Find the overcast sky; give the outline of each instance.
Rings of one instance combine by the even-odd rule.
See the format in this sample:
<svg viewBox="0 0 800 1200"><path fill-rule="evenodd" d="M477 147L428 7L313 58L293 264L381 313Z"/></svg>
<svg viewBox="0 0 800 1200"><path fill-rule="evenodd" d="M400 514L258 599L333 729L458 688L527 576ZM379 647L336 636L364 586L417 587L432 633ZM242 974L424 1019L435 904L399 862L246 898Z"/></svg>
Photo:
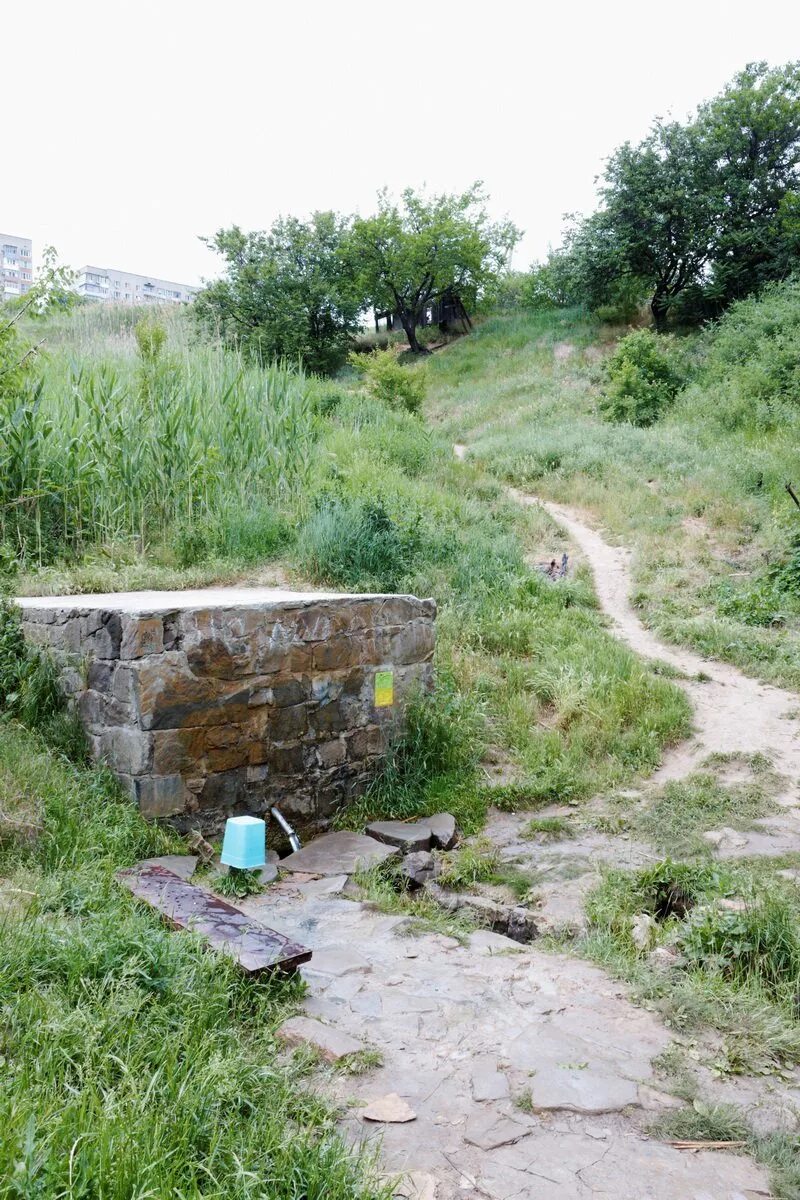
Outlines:
<svg viewBox="0 0 800 1200"><path fill-rule="evenodd" d="M215 272L215 258L197 239L227 224L264 229L278 214L305 214L316 208L369 212L378 187L427 186L452 191L483 178L497 214L507 214L526 231L516 262L523 267L558 242L563 212L593 207L594 180L606 155L622 141L643 136L655 114L682 116L713 94L746 62L764 58L775 65L800 56L800 4L795 0L672 0L668 5L629 0L538 4L496 0L415 3L351 0L68 0L6 0L0 11L3 152L0 179L0 231L34 237L34 259L48 242L72 265L98 264L195 283Z"/></svg>

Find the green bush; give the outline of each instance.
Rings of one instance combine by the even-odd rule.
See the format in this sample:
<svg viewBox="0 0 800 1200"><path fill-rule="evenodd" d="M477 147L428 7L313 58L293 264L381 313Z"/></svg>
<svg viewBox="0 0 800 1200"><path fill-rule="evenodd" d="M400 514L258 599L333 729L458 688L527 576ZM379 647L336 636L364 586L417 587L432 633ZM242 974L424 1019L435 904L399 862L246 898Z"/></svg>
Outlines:
<svg viewBox="0 0 800 1200"><path fill-rule="evenodd" d="M381 499L354 498L346 500L328 500L301 528L298 539L298 555L301 566L312 578L350 589L385 591L398 591L403 580L410 571L420 542L418 517L402 523L391 518Z"/></svg>
<svg viewBox="0 0 800 1200"><path fill-rule="evenodd" d="M362 376L368 391L374 398L392 407L399 408L414 414L419 412L425 396L426 380L424 371L417 367L404 366L398 360L397 354L391 349L377 350L369 354L351 354L350 362Z"/></svg>
<svg viewBox="0 0 800 1200"><path fill-rule="evenodd" d="M606 385L600 408L605 417L612 421L629 423L636 426L649 426L659 419L665 410L674 400L684 381L675 364L671 344L667 338L658 336L648 330L637 330L621 339L606 365Z"/></svg>

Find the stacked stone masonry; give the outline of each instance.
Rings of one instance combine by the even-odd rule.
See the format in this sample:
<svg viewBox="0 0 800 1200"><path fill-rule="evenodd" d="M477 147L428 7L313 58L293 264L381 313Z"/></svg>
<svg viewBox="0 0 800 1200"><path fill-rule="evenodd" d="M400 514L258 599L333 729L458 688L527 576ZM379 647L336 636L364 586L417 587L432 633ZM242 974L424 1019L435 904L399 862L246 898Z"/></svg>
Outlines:
<svg viewBox="0 0 800 1200"><path fill-rule="evenodd" d="M264 589L211 589L200 591L20 599L26 637L50 650L61 666L64 686L77 707L96 759L105 760L148 817L171 817L180 828L218 829L225 817L237 811L262 812L275 803L296 819L320 819L365 788L402 717L405 701L414 688L431 689L436 603L410 596L297 593ZM376 673L392 672L393 702L376 705Z"/></svg>

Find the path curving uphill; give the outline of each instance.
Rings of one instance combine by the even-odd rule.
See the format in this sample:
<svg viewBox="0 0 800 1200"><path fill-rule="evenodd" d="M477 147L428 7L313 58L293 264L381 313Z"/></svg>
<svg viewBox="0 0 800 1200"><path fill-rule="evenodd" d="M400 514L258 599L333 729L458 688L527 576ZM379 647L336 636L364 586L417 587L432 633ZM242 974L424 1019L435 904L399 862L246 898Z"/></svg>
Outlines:
<svg viewBox="0 0 800 1200"><path fill-rule="evenodd" d="M704 658L689 650L667 644L645 627L630 604L631 580L631 551L610 544L572 509L513 489L508 490L521 504L542 506L569 534L592 568L597 596L603 610L612 621L616 635L642 657L664 661L691 678L676 680L690 697L695 713L696 739L671 752L656 778L679 778L712 753L764 754L771 758L776 770L793 782L800 778L800 697L784 689L752 679L733 666ZM783 797L784 803L796 801L794 790Z"/></svg>

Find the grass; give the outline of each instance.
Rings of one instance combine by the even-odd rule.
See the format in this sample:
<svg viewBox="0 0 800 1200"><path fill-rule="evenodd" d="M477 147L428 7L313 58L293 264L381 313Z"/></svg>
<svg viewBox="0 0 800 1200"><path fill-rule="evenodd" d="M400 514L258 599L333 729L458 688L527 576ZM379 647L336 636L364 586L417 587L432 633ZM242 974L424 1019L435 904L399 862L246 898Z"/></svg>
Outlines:
<svg viewBox="0 0 800 1200"><path fill-rule="evenodd" d="M740 1111L730 1104L709 1105L696 1099L690 1106L664 1114L651 1124L648 1131L652 1136L668 1141L733 1143L734 1150L748 1154L770 1170L772 1194L776 1200L796 1200L800 1193L800 1140L785 1133L758 1135L748 1125Z"/></svg>
<svg viewBox="0 0 800 1200"><path fill-rule="evenodd" d="M754 821L770 814L776 807L772 798L777 787L777 780L769 773L755 774L739 783L724 785L713 770L696 772L681 780L671 781L658 791L646 807L632 818L630 828L661 851L681 857L710 852L709 843L703 839L702 834L721 825L740 830L752 829Z"/></svg>
<svg viewBox="0 0 800 1200"><path fill-rule="evenodd" d="M638 996L680 1031L714 1027L722 1036L721 1049L711 1064L718 1074L767 1073L800 1062L800 1025L797 1002L800 979L800 944L796 932L800 914L800 896L776 875L774 864L723 866L708 862L684 863L666 860L638 872L607 870L586 903L590 930L579 944L581 951L635 985ZM659 968L633 943L633 919L642 912L655 918L655 945L671 947L678 956L670 969Z"/></svg>
<svg viewBox="0 0 800 1200"><path fill-rule="evenodd" d="M543 817L539 818L531 818L520 831L520 837L527 839L537 838L547 840L559 840L573 837L575 832L571 823L563 817Z"/></svg>
<svg viewBox="0 0 800 1200"><path fill-rule="evenodd" d="M407 917L400 931L409 937L435 932L452 938L465 945L470 935L478 927L474 917L464 910L450 912L428 896L403 890L390 863L357 873L355 878L364 899L372 904L381 912Z"/></svg>
<svg viewBox="0 0 800 1200"><path fill-rule="evenodd" d="M449 441L468 444L470 460L517 486L577 508L633 550L634 601L646 624L667 639L734 663L757 677L800 687L800 607L792 591L797 514L782 487L794 477L800 412L771 357L783 344L773 335L778 322L795 331L800 292L788 285L779 301L752 302L749 315L732 313L722 331L681 339L680 347L691 368L692 381L663 418L648 429L605 421L599 406L604 386L602 362L620 332L571 311L495 317L470 336L438 353L429 364L432 417ZM566 341L575 348L569 358L556 357L554 347Z"/></svg>
<svg viewBox="0 0 800 1200"><path fill-rule="evenodd" d="M333 1114L307 1087L303 1070L279 1060L273 1030L297 1005L303 986L296 981L246 979L223 957L207 953L193 937L170 932L114 882L113 871L147 856L180 848L170 833L145 823L105 772L74 765L50 751L38 736L9 723L0 723L0 775L4 805L17 793L35 792L41 806L42 831L34 841L3 834L0 855L4 892L17 898L5 906L0 924L0 1004L3 1014L0 1102L0 1196L93 1196L101 1183L105 1195L249 1198L266 1194L285 1200L383 1196L369 1181L368 1164L354 1158L335 1133Z"/></svg>

